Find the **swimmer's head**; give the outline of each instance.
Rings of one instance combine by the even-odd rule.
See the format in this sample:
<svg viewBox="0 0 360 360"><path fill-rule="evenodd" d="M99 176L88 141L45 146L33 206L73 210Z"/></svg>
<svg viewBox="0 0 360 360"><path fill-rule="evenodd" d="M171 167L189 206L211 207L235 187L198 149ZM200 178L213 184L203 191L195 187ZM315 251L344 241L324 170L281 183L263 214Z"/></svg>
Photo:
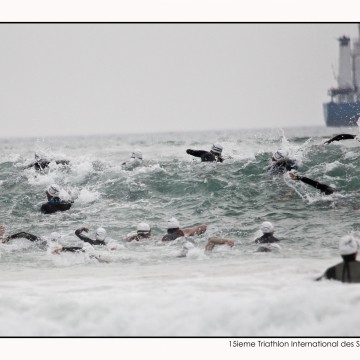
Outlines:
<svg viewBox="0 0 360 360"><path fill-rule="evenodd" d="M356 254L357 252L358 245L356 241L353 236L349 235L348 235L341 237L339 244L339 252L341 256L347 255Z"/></svg>
<svg viewBox="0 0 360 360"><path fill-rule="evenodd" d="M288 152L287 151L282 149L278 149L277 151L273 153L272 160L273 161L285 160L288 156Z"/></svg>
<svg viewBox="0 0 360 360"><path fill-rule="evenodd" d="M55 242L59 242L61 239L61 235L57 232L52 232L50 235L50 241Z"/></svg>
<svg viewBox="0 0 360 360"><path fill-rule="evenodd" d="M222 144L221 144L217 142L215 143L214 143L211 149L212 152L216 154L221 155L223 148Z"/></svg>
<svg viewBox="0 0 360 360"><path fill-rule="evenodd" d="M168 220L167 225L167 229L169 230L174 229L178 229L180 227L179 222L174 218L170 218L172 219Z"/></svg>
<svg viewBox="0 0 360 360"><path fill-rule="evenodd" d="M54 197L59 197L60 193L60 187L58 185L54 184L50 185L47 189L46 192L51 198Z"/></svg>
<svg viewBox="0 0 360 360"><path fill-rule="evenodd" d="M137 225L137 231L138 235L139 233L143 234L150 233L151 231L151 230L150 226L146 223L142 222Z"/></svg>
<svg viewBox="0 0 360 360"><path fill-rule="evenodd" d="M142 160L142 154L141 150L137 149L135 149L132 153L131 158L139 159Z"/></svg>
<svg viewBox="0 0 360 360"><path fill-rule="evenodd" d="M101 227L97 229L95 233L95 239L101 241L105 241L106 237L106 230L103 228Z"/></svg>
<svg viewBox="0 0 360 360"><path fill-rule="evenodd" d="M263 222L261 226L261 231L265 234L270 234L274 232L274 228L272 224L271 223L266 221L267 222Z"/></svg>

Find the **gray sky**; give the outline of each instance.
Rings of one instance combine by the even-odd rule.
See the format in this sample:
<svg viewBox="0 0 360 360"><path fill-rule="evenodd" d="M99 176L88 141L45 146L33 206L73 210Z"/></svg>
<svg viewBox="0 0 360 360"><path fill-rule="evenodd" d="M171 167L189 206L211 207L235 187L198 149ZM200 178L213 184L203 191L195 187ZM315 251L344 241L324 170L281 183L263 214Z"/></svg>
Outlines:
<svg viewBox="0 0 360 360"><path fill-rule="evenodd" d="M337 72L338 46L337 37L347 35L353 38L358 36L357 24L0 24L0 116L2 127L1 137L115 134L143 132L203 130L324 125L322 103L328 101L327 89L336 85L332 68Z"/></svg>

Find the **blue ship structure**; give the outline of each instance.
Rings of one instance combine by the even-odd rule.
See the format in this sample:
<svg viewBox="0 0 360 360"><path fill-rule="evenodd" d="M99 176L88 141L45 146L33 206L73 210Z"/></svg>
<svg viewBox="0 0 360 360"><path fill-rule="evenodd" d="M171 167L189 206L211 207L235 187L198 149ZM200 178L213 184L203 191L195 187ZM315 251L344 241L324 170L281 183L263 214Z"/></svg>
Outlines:
<svg viewBox="0 0 360 360"><path fill-rule="evenodd" d="M340 48L339 51L339 73L337 77L338 87L329 89L328 94L331 98L330 102L323 104L324 117L326 125L330 127L355 126L358 126L358 121L360 117L360 85L360 61L360 34L359 39L355 40L351 49L351 42L349 37L345 36L338 39ZM359 35L360 33L360 24L359 26Z"/></svg>

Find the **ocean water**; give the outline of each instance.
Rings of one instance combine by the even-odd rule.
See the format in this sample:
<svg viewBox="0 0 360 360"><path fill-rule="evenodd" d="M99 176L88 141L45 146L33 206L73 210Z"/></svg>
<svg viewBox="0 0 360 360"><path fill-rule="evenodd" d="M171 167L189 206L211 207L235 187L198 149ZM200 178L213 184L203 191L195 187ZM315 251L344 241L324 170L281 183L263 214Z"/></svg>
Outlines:
<svg viewBox="0 0 360 360"><path fill-rule="evenodd" d="M90 253L65 253L55 255L24 239L13 240L6 244L0 244L0 336L342 336L359 336L360 306L360 286L330 281L313 281L329 267L341 261L337 248L339 237L351 233L360 240L360 166L360 143L350 140L324 145L323 141L338 133L357 133L358 129L331 129L323 127L299 128L109 136L17 139L2 139L0 167L0 198L1 224L6 227L6 235L24 231L44 237L54 231L61 233L63 246L83 246L73 232L81 226L89 227L91 237L99 226L105 227L112 246L104 248L95 247ZM340 192L331 196L323 196L319 191L300 182L292 181L288 175L271 176L266 172L272 152L284 147L299 164L298 173L336 187ZM62 186L62 196L76 201L70 211L50 215L40 215L39 207L46 200L45 190L52 182ZM166 221L175 216L183 229L204 223L209 227L203 236L182 238L165 244L160 241L166 230ZM271 253L258 253L254 239L261 235L259 229L262 221L272 221L281 248ZM223 143L225 163L219 164L205 164L185 153L186 148L209 150L214 141ZM70 159L70 167L52 164L43 175L32 169L23 170L24 166L32 161L36 150L42 150L55 159ZM141 220L151 224L153 239L127 243L125 239ZM204 253L204 246L211 237L221 237L235 241L235 247L218 246L210 253ZM143 165L121 166L135 148L141 148L144 158ZM177 258L186 240L195 245L186 258ZM105 262L98 262L91 254L101 257Z"/></svg>

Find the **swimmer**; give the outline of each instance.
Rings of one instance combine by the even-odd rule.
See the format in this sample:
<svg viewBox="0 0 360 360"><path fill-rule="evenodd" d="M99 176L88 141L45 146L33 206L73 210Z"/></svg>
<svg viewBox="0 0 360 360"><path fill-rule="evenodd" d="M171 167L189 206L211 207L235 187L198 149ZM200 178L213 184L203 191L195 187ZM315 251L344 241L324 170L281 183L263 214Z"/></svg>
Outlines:
<svg viewBox="0 0 360 360"><path fill-rule="evenodd" d="M265 221L267 222L263 222L260 229L263 233L263 235L259 238L255 240L255 243L266 244L268 245L266 245L258 247L256 251L254 252L271 252L274 250L278 250L280 249L279 245L273 243L281 241L279 240L273 236L274 232L274 228L272 224L272 223Z"/></svg>
<svg viewBox="0 0 360 360"><path fill-rule="evenodd" d="M50 185L46 191L48 202L43 204L40 209L41 213L45 214L49 214L54 213L58 211L65 211L70 209L72 205L73 201L71 200L67 201L59 199L60 192L60 188L58 185L54 184Z"/></svg>
<svg viewBox="0 0 360 360"><path fill-rule="evenodd" d="M271 160L272 161L272 165L267 169L270 173L274 175L278 174L282 174L286 172L286 171L297 170L297 166L295 161L288 158L288 153L286 150L280 149L273 153Z"/></svg>
<svg viewBox="0 0 360 360"><path fill-rule="evenodd" d="M360 141L360 137L358 135L346 134L339 134L329 140L325 141L324 144L329 144L335 141L345 140L349 139L353 139L359 141Z"/></svg>
<svg viewBox="0 0 360 360"><path fill-rule="evenodd" d="M289 175L292 180L299 180L318 189L323 193L326 195L330 195L337 191L335 188L325 184L320 183L316 181L303 176L298 175L291 172L289 172Z"/></svg>
<svg viewBox="0 0 360 360"><path fill-rule="evenodd" d="M132 235L129 235L126 239L127 242L129 242L133 240L139 241L141 239L146 239L151 238L151 230L150 226L146 223L143 223L143 222L137 225L137 233Z"/></svg>
<svg viewBox="0 0 360 360"><path fill-rule="evenodd" d="M196 150L188 149L187 148L186 153L196 157L200 157L202 162L223 162L224 160L221 156L221 155L223 148L222 144L218 143L214 143L212 147L210 151L210 152L203 150Z"/></svg>
<svg viewBox="0 0 360 360"><path fill-rule="evenodd" d="M102 228L101 227L96 230L95 235L95 240L93 240L82 233L83 231L88 232L90 231L87 227L83 227L81 228L80 228L75 231L75 235L82 240L92 245L105 245L107 244L106 237L106 230Z"/></svg>
<svg viewBox="0 0 360 360"><path fill-rule="evenodd" d="M344 283L360 283L360 262L356 260L358 245L357 241L350 235L346 235L340 239L339 246L339 252L343 260L343 262L336 265L327 269L325 273L320 277L316 279L318 281L324 278L329 280L331 279L341 281Z"/></svg>
<svg viewBox="0 0 360 360"><path fill-rule="evenodd" d="M140 161L144 160L143 159L142 153L141 150L137 149L135 149L132 153L130 160L123 163L120 165L125 165L129 164L135 160Z"/></svg>
<svg viewBox="0 0 360 360"><path fill-rule="evenodd" d="M61 235L60 234L56 232L52 232L49 236L38 236L28 233L25 232L21 232L8 236L0 238L2 243L6 243L11 240L23 238L29 240L29 241L38 243L41 247L46 248L53 244L57 244L59 243L61 239ZM3 226L0 232L0 236L2 236L5 231L5 227L4 229Z"/></svg>
<svg viewBox="0 0 360 360"><path fill-rule="evenodd" d="M171 218L167 223L167 235L165 235L162 239L162 241L171 241L176 239L180 237L187 236L199 235L203 234L206 230L207 229L207 225L203 224L192 228L186 228L182 230L181 231L179 223L175 218Z"/></svg>
<svg viewBox="0 0 360 360"><path fill-rule="evenodd" d="M23 168L26 169L34 167L36 171L37 170L42 171L47 167L48 167L52 160L50 160L46 159L45 154L43 151L39 150L40 151L35 152L35 161ZM69 165L69 160L55 160L55 164Z"/></svg>
<svg viewBox="0 0 360 360"><path fill-rule="evenodd" d="M266 221L264 222L263 222L260 229L263 233L263 235L255 240L255 243L270 243L279 242L280 240L273 236L274 232L274 228L271 222Z"/></svg>
<svg viewBox="0 0 360 360"><path fill-rule="evenodd" d="M233 247L234 245L234 241L220 238L211 238L207 244L206 243L205 250L208 251L212 251L216 244L217 245L223 245L225 244L229 246L229 247Z"/></svg>

